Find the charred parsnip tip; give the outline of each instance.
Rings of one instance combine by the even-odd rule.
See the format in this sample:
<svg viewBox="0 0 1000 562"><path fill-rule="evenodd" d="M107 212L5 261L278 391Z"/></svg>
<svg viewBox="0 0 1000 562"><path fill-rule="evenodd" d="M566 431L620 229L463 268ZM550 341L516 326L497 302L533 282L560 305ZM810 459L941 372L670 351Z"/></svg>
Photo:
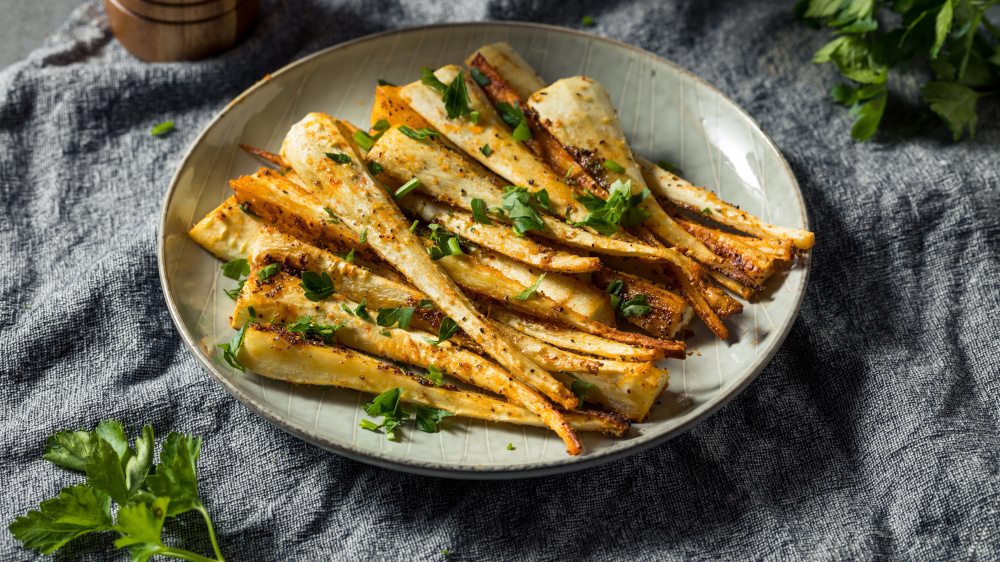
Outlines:
<svg viewBox="0 0 1000 562"><path fill-rule="evenodd" d="M506 342L474 308L447 274L431 259L419 237L409 230L410 225L392 199L371 177L360 155L342 124L324 114L312 113L291 128L283 143L282 155L305 182L314 188L314 193L321 201L332 207L339 216L352 218L357 225L364 224L368 230L368 240L380 255L394 266L429 297L491 356L516 376L566 408L574 408L578 401L566 387ZM580 451L579 442L570 430L566 435L567 446L577 455Z"/></svg>
<svg viewBox="0 0 1000 562"><path fill-rule="evenodd" d="M693 185L674 174L663 169L640 156L636 156L645 180L653 194L677 205L704 216L716 222L762 238L789 241L802 251L812 247L816 241L814 233L803 230L778 226L765 223L756 217L727 203L705 189Z"/></svg>
<svg viewBox="0 0 1000 562"><path fill-rule="evenodd" d="M357 390L377 395L395 388L403 389L401 401L447 410L458 416L484 420L542 427L547 425L543 419L526 408L479 393L459 390L450 385L436 387L430 380L341 347L325 345L315 341L302 339L278 326L257 323L250 325L236 358L247 368L270 378L300 384L327 385ZM618 437L627 434L629 423L621 417L601 412L584 411L563 413L568 425L577 431L595 431Z"/></svg>

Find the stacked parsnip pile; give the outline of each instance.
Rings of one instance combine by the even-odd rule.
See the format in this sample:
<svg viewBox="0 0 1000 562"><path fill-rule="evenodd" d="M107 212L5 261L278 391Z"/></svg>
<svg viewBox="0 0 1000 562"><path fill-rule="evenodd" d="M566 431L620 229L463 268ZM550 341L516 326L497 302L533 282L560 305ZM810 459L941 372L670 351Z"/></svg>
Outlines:
<svg viewBox="0 0 1000 562"><path fill-rule="evenodd" d="M569 454L580 454L579 429L623 436L632 421L643 421L669 378L654 362L666 356L684 358L680 333L695 313L722 339L728 334L721 319L742 311L742 304L722 290L720 285L745 298L760 290L778 262L812 246L812 233L765 224L631 152L603 86L580 76L546 85L509 45L486 45L467 60L468 73L455 66L423 71L421 80L402 87L379 86L368 133L323 114L311 113L290 129L279 155L245 147L279 166L231 181L235 194L191 229L190 237L224 261L223 274L241 280L231 325L240 332L222 350L231 365L290 382L342 386L379 395L365 409L383 423L363 422L362 427L389 433L411 415L399 403L413 404L417 428L436 432L443 417L453 415L550 427L565 441ZM462 390L443 380L444 374L493 394ZM756 236L737 235L706 225L706 218ZM618 319L650 334L619 330ZM394 367L363 354L392 360ZM583 401L604 411L582 409ZM417 375L407 365L427 371Z"/></svg>

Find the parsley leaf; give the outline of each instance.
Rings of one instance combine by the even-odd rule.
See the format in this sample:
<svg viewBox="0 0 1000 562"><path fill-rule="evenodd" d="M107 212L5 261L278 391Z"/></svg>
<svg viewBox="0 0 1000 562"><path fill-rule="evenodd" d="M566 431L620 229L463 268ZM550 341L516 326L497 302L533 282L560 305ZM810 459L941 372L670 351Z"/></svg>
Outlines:
<svg viewBox="0 0 1000 562"><path fill-rule="evenodd" d="M512 139L516 141L524 141L532 138L532 133L530 128L527 124L525 117L520 107L504 102L500 102L496 104L496 108L501 118L507 125L513 129Z"/></svg>
<svg viewBox="0 0 1000 562"><path fill-rule="evenodd" d="M974 138L975 128L978 118L975 108L978 100L986 95L977 92L967 86L956 83L940 82L930 82L923 87L924 101L930 104L930 109L935 113L946 123L953 133L954 140L959 140L968 127L970 138Z"/></svg>
<svg viewBox="0 0 1000 562"><path fill-rule="evenodd" d="M383 132L376 133L373 137L362 131L359 130L354 133L353 137L355 141L360 147L366 151L370 151L378 139L382 136Z"/></svg>
<svg viewBox="0 0 1000 562"><path fill-rule="evenodd" d="M587 226L608 237L618 231L619 225L625 227L637 226L650 217L649 213L637 206L651 193L646 187L640 194L631 195L631 179L624 182L616 180L609 191L609 197L601 203L597 203L600 199L592 194L576 197L589 211L582 221L570 223L577 226Z"/></svg>
<svg viewBox="0 0 1000 562"><path fill-rule="evenodd" d="M435 306L433 301L429 299L421 299L418 303L417 307L428 308L432 308Z"/></svg>
<svg viewBox="0 0 1000 562"><path fill-rule="evenodd" d="M505 193L500 207L507 212L513 223L513 231L519 236L530 230L544 230L544 223L540 214L535 207L539 204L534 194L528 192L527 188L519 186L509 186L505 188Z"/></svg>
<svg viewBox="0 0 1000 562"><path fill-rule="evenodd" d="M585 27L593 27L595 24L593 17L589 16L584 16L581 20L581 25Z"/></svg>
<svg viewBox="0 0 1000 562"><path fill-rule="evenodd" d="M424 68L420 70L421 76L421 82L425 85L433 88L443 95L447 87L447 86L436 77L433 71L429 68Z"/></svg>
<svg viewBox="0 0 1000 562"><path fill-rule="evenodd" d="M671 163L664 160L658 160L657 165L667 172L676 174L679 168L674 164Z"/></svg>
<svg viewBox="0 0 1000 562"><path fill-rule="evenodd" d="M356 261L355 254L355 249L352 248L348 253L344 254L335 252L335 255L342 258L345 261L349 263L353 263Z"/></svg>
<svg viewBox="0 0 1000 562"><path fill-rule="evenodd" d="M109 497L87 485L81 484L73 487L62 488L59 496L42 502L38 510L29 511L26 516L18 516L8 528L16 540L23 541L25 547L38 549L43 554L51 553L78 536L91 532L109 530L112 524Z"/></svg>
<svg viewBox="0 0 1000 562"><path fill-rule="evenodd" d="M421 431L429 433L435 433L439 431L442 420L447 417L456 415L454 413L446 410L416 404L414 405L415 419L415 426Z"/></svg>
<svg viewBox="0 0 1000 562"><path fill-rule="evenodd" d="M332 160L338 163L348 163L352 162L352 158L349 155L341 153L325 153L326 156Z"/></svg>
<svg viewBox="0 0 1000 562"><path fill-rule="evenodd" d="M478 198L474 198L471 203L473 217L476 222L488 225L492 225L493 223L486 213L486 209L485 200Z"/></svg>
<svg viewBox="0 0 1000 562"><path fill-rule="evenodd" d="M509 443L507 447L506 446L507 450L513 450L515 449L512 443Z"/></svg>
<svg viewBox="0 0 1000 562"><path fill-rule="evenodd" d="M484 144L480 149L480 151L483 155L489 157L492 152L492 150L489 144Z"/></svg>
<svg viewBox="0 0 1000 562"><path fill-rule="evenodd" d="M55 464L81 472L85 471L86 464L92 462L93 453L100 438L96 434L81 430L75 431L61 431L49 437L45 447L46 451L42 458Z"/></svg>
<svg viewBox="0 0 1000 562"><path fill-rule="evenodd" d="M613 172L620 174L626 173L626 169L622 166L611 160L606 160L603 164L604 167Z"/></svg>
<svg viewBox="0 0 1000 562"><path fill-rule="evenodd" d="M278 274L281 270L281 264L277 263L272 263L260 269L257 273L258 278L262 281L266 280Z"/></svg>
<svg viewBox="0 0 1000 562"><path fill-rule="evenodd" d="M373 126L372 124L372 129L382 132L388 130L391 126L387 119L382 118L377 121Z"/></svg>
<svg viewBox="0 0 1000 562"><path fill-rule="evenodd" d="M652 311L652 307L647 304L647 295L643 294L634 295L630 300L622 303L620 312L623 317L633 317L644 316L648 314Z"/></svg>
<svg viewBox="0 0 1000 562"><path fill-rule="evenodd" d="M236 357L245 337L249 324L245 324L237 333L233 338L230 343L221 344L216 346L223 350L223 357L230 366L243 372L246 372L246 368L240 363Z"/></svg>
<svg viewBox="0 0 1000 562"><path fill-rule="evenodd" d="M707 207L700 211L698 215L705 216L712 214L712 212L710 208Z"/></svg>
<svg viewBox="0 0 1000 562"><path fill-rule="evenodd" d="M376 321L377 325L383 327L390 327L398 323L399 328L404 330L408 329L410 323L413 315L416 309L415 307L397 307L395 308L382 308L378 310Z"/></svg>
<svg viewBox="0 0 1000 562"><path fill-rule="evenodd" d="M346 325L346 321L333 325L328 325L315 323L312 316L302 316L293 323L289 324L286 328L290 333L302 333L323 340L327 343L333 343L335 340L335 332L339 329Z"/></svg>
<svg viewBox="0 0 1000 562"><path fill-rule="evenodd" d="M547 273L543 272L534 282L534 283L513 297L516 300L526 301L538 288L545 277Z"/></svg>
<svg viewBox="0 0 1000 562"><path fill-rule="evenodd" d="M378 81L378 85L383 86L396 87L396 84L390 82L383 79L379 79Z"/></svg>
<svg viewBox="0 0 1000 562"><path fill-rule="evenodd" d="M384 170L383 166L379 163L374 161L370 161L367 165L369 172L373 175L377 175L381 174Z"/></svg>
<svg viewBox="0 0 1000 562"><path fill-rule="evenodd" d="M447 317L443 319L439 328L438 336L436 340L432 340L428 338L423 338L429 343L435 346L442 343L457 333L459 329L457 323L450 318Z"/></svg>
<svg viewBox="0 0 1000 562"><path fill-rule="evenodd" d="M223 275L231 279L238 280L242 277L249 276L250 272L250 267L247 259L240 258L233 260L222 265L221 267Z"/></svg>
<svg viewBox="0 0 1000 562"><path fill-rule="evenodd" d="M573 376L574 380L571 384L570 390L578 399L579 403L577 407L578 409L582 409L586 396L591 388L595 386L594 384L579 379Z"/></svg>
<svg viewBox="0 0 1000 562"><path fill-rule="evenodd" d="M155 546L164 547L161 537L162 529L170 502L170 497L156 497L150 506L143 502L121 508L118 513L118 523L112 528L122 536L115 541L115 547L120 548L135 545L154 545L146 559L158 550Z"/></svg>
<svg viewBox="0 0 1000 562"><path fill-rule="evenodd" d="M364 245L367 241L367 227L364 227L359 238L359 245Z"/></svg>
<svg viewBox="0 0 1000 562"><path fill-rule="evenodd" d="M486 75L476 68L472 68L469 72L474 81L481 86L491 85L491 81Z"/></svg>
<svg viewBox="0 0 1000 562"><path fill-rule="evenodd" d="M448 119L453 119L470 114L469 103L470 100L464 78L464 73L460 71L441 95L444 102L447 113Z"/></svg>
<svg viewBox="0 0 1000 562"><path fill-rule="evenodd" d="M160 462L154 471L145 481L150 492L159 498L169 498L169 505L166 511L166 516L175 516L193 509L201 511L204 509L198 495L196 467L202 441L200 437L171 432L164 441L160 456Z"/></svg>
<svg viewBox="0 0 1000 562"><path fill-rule="evenodd" d="M619 295L624 283L619 279L615 279L610 283L605 292L611 295L610 300L613 310L617 311L621 303L621 300Z"/></svg>
<svg viewBox="0 0 1000 562"><path fill-rule="evenodd" d="M400 407L401 388L393 388L378 395L370 402L363 406L369 416L383 416L383 422L377 425L370 423L366 424L362 423L361 427L375 431L383 427L386 427L386 440L396 440L395 428L399 426L403 420L408 419L411 412Z"/></svg>
<svg viewBox="0 0 1000 562"><path fill-rule="evenodd" d="M436 243L436 246L429 247L427 250L432 260L438 260L451 255L460 255L464 253L461 248L459 241L459 237L449 232L438 224L432 224L428 226L431 231L430 239Z"/></svg>

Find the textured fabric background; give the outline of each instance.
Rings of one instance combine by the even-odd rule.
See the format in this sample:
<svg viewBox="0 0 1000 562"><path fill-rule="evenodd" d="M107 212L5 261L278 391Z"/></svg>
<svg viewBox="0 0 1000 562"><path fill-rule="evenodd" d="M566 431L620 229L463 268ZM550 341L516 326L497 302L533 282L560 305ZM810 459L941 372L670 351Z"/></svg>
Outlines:
<svg viewBox="0 0 1000 562"><path fill-rule="evenodd" d="M264 1L264 19L239 49L199 63L147 65L130 56L111 36L100 3L86 4L29 59L0 72L0 418L3 526L74 478L40 460L46 436L62 428L93 427L99 419L118 418L133 432L149 421L161 437L172 429L202 435L201 488L228 560L442 560L441 548L455 552L452 560L862 559L996 559L1000 554L1000 418L1000 289L1000 133L998 103L982 103L977 140L953 144L945 127L921 107L914 76L896 82L881 134L863 146L849 140L850 117L825 97L836 71L808 62L827 36L793 20L790 2L688 1L580 2L566 9L534 0L464 1L349 0L328 3ZM218 110L264 74L323 47L385 29L446 21L513 19L576 26L584 14L596 17L596 33L631 43L673 60L708 80L748 110L783 150L801 183L817 237L812 278L800 317L775 359L742 395L692 431L668 444L602 467L558 477L490 483L425 478L369 467L303 443L255 417L211 380L183 345L168 316L157 276L154 244L161 199L185 149ZM125 560L110 536L74 542L71 558ZM210 552L198 519L183 517L167 531L195 551ZM6 531L0 531L0 559L33 559ZM155 139L148 129L167 118L177 123L172 135Z"/></svg>

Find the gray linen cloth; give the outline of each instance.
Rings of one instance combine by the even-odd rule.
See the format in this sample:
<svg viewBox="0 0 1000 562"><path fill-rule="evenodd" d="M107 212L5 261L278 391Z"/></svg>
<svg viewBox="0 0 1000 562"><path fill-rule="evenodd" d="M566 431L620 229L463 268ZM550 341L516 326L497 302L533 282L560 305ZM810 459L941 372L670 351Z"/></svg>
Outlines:
<svg viewBox="0 0 1000 562"><path fill-rule="evenodd" d="M77 479L41 460L46 435L63 428L93 427L100 419L118 418L133 432L150 422L161 437L173 429L206 437L200 462L201 489L228 560L442 560L446 548L454 560L875 559L996 559L1000 554L1000 430L999 278L1000 274L1000 132L997 103L983 102L976 141L953 143L945 127L922 108L914 75L895 81L883 129L873 142L859 145L849 139L850 117L826 97L836 70L810 64L811 55L828 37L793 20L790 2L696 1L583 2L562 6L529 0L438 2L427 0L350 1L263 4L263 19L243 45L216 58L195 63L150 65L133 58L113 39L99 3L84 4L36 53L0 73L0 363L4 525ZM216 112L266 73L325 46L386 29L447 21L511 19L577 26L584 14L596 18L594 32L646 48L697 73L742 105L778 143L801 183L818 240L805 305L786 342L757 380L734 401L684 436L640 454L587 471L522 481L466 482L414 476L360 464L301 442L250 413L209 378L182 343L168 316L158 280L154 244L162 196L185 149ZM70 558L125 560L108 536L73 542ZM182 518L167 533L195 551L211 552L197 518ZM0 559L34 559L5 531L0 531ZM150 127L170 118L177 130L162 139L149 135Z"/></svg>

